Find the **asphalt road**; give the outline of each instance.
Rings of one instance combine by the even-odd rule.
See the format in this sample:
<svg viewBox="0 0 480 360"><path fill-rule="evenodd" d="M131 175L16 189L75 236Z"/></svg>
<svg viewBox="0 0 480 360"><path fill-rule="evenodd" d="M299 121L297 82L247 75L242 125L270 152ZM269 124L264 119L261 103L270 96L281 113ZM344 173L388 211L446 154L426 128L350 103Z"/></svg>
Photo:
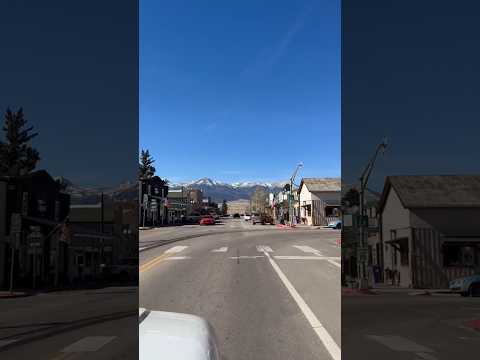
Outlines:
<svg viewBox="0 0 480 360"><path fill-rule="evenodd" d="M347 360L387 359L394 360L433 360L476 359L480 358L480 298L465 298L455 295L411 296L405 292L378 295L348 296L342 296L342 336L343 346L342 359Z"/></svg>
<svg viewBox="0 0 480 360"><path fill-rule="evenodd" d="M339 231L326 229L314 230L292 230L278 229L272 226L252 225L242 220L226 220L223 225L206 228L195 226L182 230L184 234L211 231L208 235L180 241L140 252L140 306L153 310L179 312L197 315L207 319L213 326L219 340L220 351L224 360L245 359L304 359L331 359L340 360L341 334L340 264ZM153 242L162 240L155 237L153 230L147 230L140 236L145 240L144 234L148 234L148 241Z"/></svg>
<svg viewBox="0 0 480 360"><path fill-rule="evenodd" d="M28 297L0 300L0 356L1 360L12 359L78 360L87 358L91 360L102 359L138 359L138 338L135 330L138 325L138 287L111 287L101 289L68 291L40 294Z"/></svg>

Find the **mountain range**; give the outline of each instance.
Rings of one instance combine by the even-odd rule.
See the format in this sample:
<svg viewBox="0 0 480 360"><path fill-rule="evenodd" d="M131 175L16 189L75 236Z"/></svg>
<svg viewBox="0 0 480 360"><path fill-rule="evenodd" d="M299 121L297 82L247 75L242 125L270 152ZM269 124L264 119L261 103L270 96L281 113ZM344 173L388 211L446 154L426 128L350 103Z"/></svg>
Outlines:
<svg viewBox="0 0 480 360"><path fill-rule="evenodd" d="M202 190L204 197L210 197L214 202L230 201L242 199L249 199L258 187L266 191L280 191L288 181L270 182L261 182L249 181L232 183L228 183L216 181L209 178L202 178L195 181L169 184L170 188L176 188L183 187ZM71 204L94 204L100 202L100 194L103 192L105 198L123 201L130 201L135 200L138 196L138 185L135 183L127 183L112 187L97 188L78 185L65 178L56 178L61 180L65 187L65 191L71 195Z"/></svg>

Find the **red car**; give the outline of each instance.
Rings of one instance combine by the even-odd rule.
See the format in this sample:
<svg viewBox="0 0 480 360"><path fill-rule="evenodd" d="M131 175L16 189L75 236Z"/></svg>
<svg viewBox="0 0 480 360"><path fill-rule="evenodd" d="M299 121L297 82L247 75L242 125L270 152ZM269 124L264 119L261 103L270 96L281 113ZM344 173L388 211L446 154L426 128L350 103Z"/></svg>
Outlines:
<svg viewBox="0 0 480 360"><path fill-rule="evenodd" d="M214 218L210 216L205 216L207 217L203 217L200 221L200 225L214 225L215 223L215 222Z"/></svg>

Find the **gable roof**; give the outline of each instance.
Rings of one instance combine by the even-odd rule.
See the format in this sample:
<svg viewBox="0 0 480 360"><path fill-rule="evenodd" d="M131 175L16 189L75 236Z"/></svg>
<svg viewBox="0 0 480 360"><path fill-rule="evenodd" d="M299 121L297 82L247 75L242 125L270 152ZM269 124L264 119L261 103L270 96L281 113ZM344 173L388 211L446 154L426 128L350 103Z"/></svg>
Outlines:
<svg viewBox="0 0 480 360"><path fill-rule="evenodd" d="M310 192L338 191L339 193L341 190L341 183L340 178L302 178L298 191L300 192L304 184Z"/></svg>
<svg viewBox="0 0 480 360"><path fill-rule="evenodd" d="M402 176L388 176L386 179L380 203L380 208L382 211L392 186L399 197L402 204L405 208L438 208L459 207L463 208L480 207L480 175L406 175Z"/></svg>

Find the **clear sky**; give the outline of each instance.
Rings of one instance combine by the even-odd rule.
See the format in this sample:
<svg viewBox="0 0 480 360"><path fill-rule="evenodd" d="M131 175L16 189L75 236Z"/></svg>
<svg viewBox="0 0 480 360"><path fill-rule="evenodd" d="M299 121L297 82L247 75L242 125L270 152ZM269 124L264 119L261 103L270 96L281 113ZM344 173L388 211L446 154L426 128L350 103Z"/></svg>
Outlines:
<svg viewBox="0 0 480 360"><path fill-rule="evenodd" d="M298 162L303 161L304 167L299 175L307 177L340 176L340 1L208 1L171 1L141 0L140 5L140 147L149 149L156 161L157 175L173 181L194 180L203 176L223 181L262 180L281 180L289 177Z"/></svg>

